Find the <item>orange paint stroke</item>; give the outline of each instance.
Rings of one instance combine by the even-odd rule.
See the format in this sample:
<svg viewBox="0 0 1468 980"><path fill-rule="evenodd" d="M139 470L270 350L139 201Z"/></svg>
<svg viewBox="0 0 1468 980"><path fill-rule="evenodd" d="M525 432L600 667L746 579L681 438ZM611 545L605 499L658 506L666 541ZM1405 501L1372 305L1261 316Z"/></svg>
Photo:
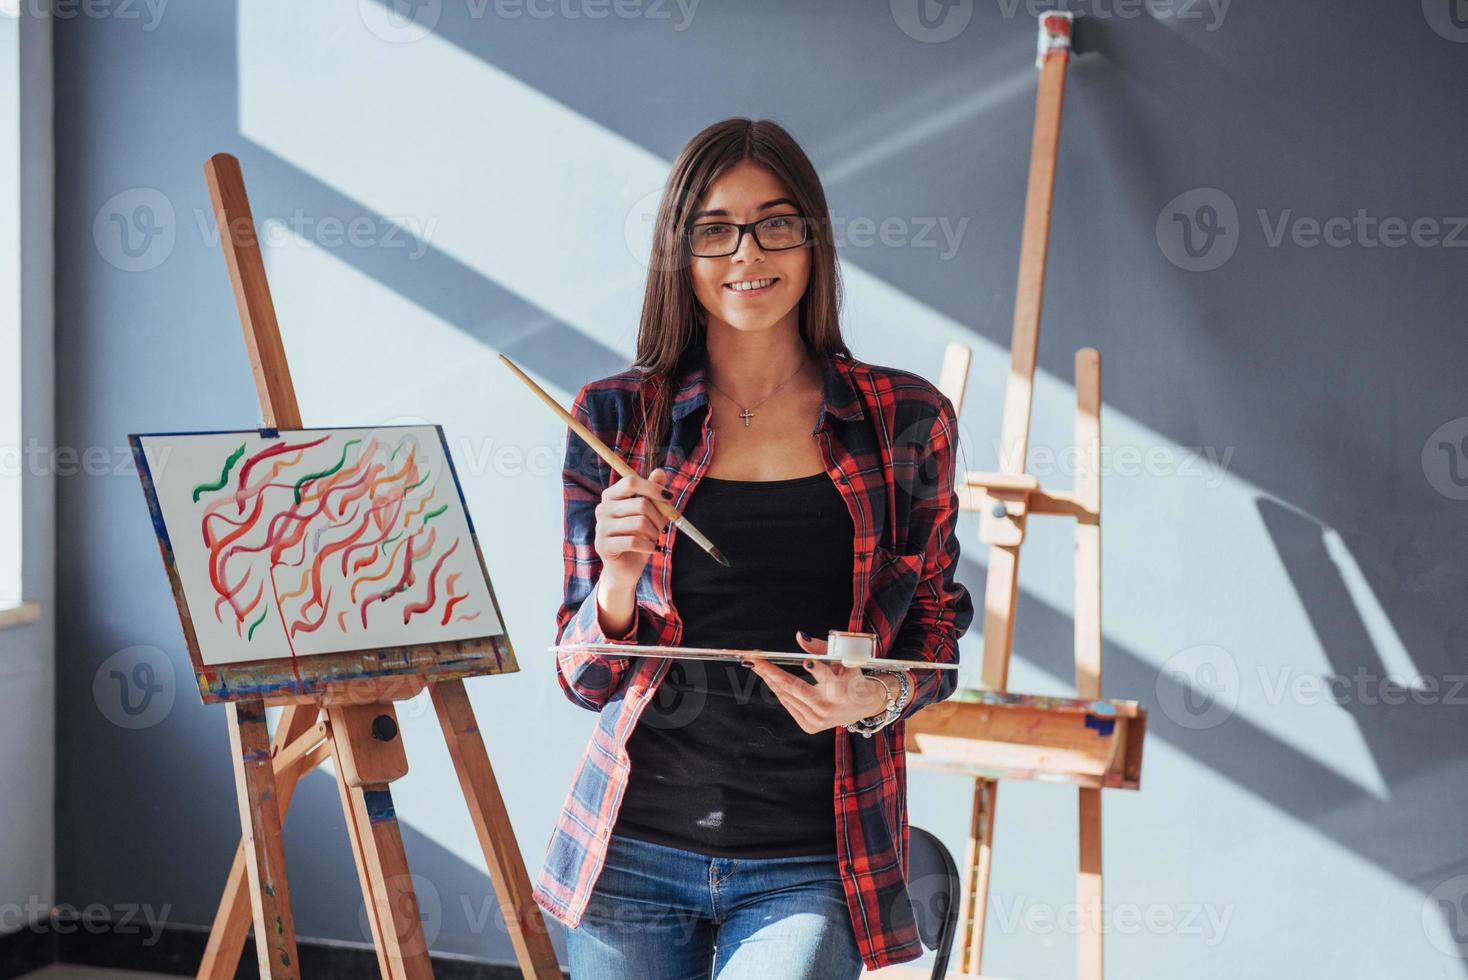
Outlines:
<svg viewBox="0 0 1468 980"><path fill-rule="evenodd" d="M405 544L411 543L412 538L399 540L393 549L387 566L379 575L364 576L354 581L351 587L350 597L352 602L356 603L356 595L358 586L364 583L379 581L386 578L390 573L399 553Z"/></svg>

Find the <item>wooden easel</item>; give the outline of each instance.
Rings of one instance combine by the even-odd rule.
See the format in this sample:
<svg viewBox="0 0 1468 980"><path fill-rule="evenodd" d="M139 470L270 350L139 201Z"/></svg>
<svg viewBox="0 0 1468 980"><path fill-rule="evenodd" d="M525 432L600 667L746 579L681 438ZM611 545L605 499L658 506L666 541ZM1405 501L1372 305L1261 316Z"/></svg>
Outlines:
<svg viewBox="0 0 1468 980"><path fill-rule="evenodd" d="M428 686L523 974L541 980L560 980L562 973L531 891L530 882L461 677L417 675L360 679L325 686L318 693L252 701L231 701L227 708L243 838L235 857L197 976L217 980L233 977L253 920L261 977L296 978L299 968L282 839L282 822L299 779L331 756L382 976L391 980L433 976L389 785L408 772L406 751L399 735L393 702L413 697ZM238 160L225 153L210 158L205 170L266 424L279 429L299 429L302 425ZM273 740L264 718L266 705L284 706Z"/></svg>
<svg viewBox="0 0 1468 980"><path fill-rule="evenodd" d="M915 766L963 773L975 779L960 915L960 975L980 977L999 778L1016 778L1073 783L1079 792L1078 978L1098 980L1103 976L1101 834L1101 788L1139 788L1146 713L1136 702L1101 699L1100 550L1100 353L1084 347L1075 356L1077 470L1072 492L1047 489L1025 470L1065 77L1070 55L1071 15L1051 12L1041 18L1041 69L1000 449L999 472L969 472L958 489L961 508L981 512L980 538L989 548L984 608L982 684L914 715L906 724L906 747ZM1018 558L1031 514L1070 517L1076 520L1074 629L1077 697L1073 699L1006 694L1018 589ZM967 346L952 343L946 353L939 386L960 411L970 357Z"/></svg>

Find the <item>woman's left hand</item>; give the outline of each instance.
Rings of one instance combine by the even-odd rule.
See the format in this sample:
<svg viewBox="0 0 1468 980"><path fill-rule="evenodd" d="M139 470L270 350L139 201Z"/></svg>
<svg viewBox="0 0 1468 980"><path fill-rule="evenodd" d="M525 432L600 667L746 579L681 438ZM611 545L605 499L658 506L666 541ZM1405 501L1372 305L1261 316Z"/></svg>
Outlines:
<svg viewBox="0 0 1468 980"><path fill-rule="evenodd" d="M768 686L804 731L811 734L876 716L885 710L889 686L880 680L867 676L858 668L806 660L803 664L816 683L809 683L790 673L777 664L760 659L743 659L743 663L750 667ZM827 647L826 640L806 637L797 632L797 641L803 650L816 655L825 655Z"/></svg>

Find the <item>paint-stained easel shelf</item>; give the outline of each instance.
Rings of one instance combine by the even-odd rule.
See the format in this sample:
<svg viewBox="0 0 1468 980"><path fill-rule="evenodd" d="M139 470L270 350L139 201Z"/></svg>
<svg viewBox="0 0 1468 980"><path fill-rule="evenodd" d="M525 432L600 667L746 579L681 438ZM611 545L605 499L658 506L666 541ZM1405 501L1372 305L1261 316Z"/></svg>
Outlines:
<svg viewBox="0 0 1468 980"><path fill-rule="evenodd" d="M396 690L392 683L422 685L425 679L450 680L518 671L508 636L459 643L427 644L313 657L303 668L301 680L282 670L279 659L199 668L198 680L201 699L205 704L256 697L276 703L321 701L331 690L353 685L376 690Z"/></svg>
<svg viewBox="0 0 1468 980"><path fill-rule="evenodd" d="M947 699L917 712L905 723L906 750L922 768L960 773L990 779L1024 779L1098 788L1139 789L1147 712L1134 701L1079 699L962 688Z"/></svg>

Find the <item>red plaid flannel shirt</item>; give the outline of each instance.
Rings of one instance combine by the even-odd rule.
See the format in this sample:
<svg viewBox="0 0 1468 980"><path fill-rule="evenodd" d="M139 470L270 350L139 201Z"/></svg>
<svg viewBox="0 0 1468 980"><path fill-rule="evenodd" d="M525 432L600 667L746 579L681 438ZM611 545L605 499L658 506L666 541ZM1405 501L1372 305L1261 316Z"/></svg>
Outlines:
<svg viewBox="0 0 1468 980"><path fill-rule="evenodd" d="M823 358L823 401L813 434L818 440L828 473L846 502L855 525L852 615L846 629L876 634L879 656L955 663L974 612L970 592L956 581L958 498L954 488L957 424L951 400L917 374L834 355ZM854 931L866 967L873 969L919 957L922 951L907 887L908 832L903 718L953 693L956 671L913 671L914 692L901 717L868 739L837 729L834 792L837 851ZM577 927L599 873L630 771L626 741L671 663L669 659L558 652L556 677L569 700L600 715L553 832L534 891L536 903L569 927ZM615 474L569 427L563 481L565 503L564 602L557 615L557 643L608 642L678 645L683 627L670 595L673 528L665 532L637 586L633 623L624 637L606 637L599 625L594 590L602 564L594 549L594 510ZM692 414L707 403L705 347L695 347L678 369L666 468L679 510L713 460L713 440L707 414ZM638 394L653 395L657 382L635 368L583 386L574 400L572 414L638 471L646 448L634 437L639 428Z"/></svg>

